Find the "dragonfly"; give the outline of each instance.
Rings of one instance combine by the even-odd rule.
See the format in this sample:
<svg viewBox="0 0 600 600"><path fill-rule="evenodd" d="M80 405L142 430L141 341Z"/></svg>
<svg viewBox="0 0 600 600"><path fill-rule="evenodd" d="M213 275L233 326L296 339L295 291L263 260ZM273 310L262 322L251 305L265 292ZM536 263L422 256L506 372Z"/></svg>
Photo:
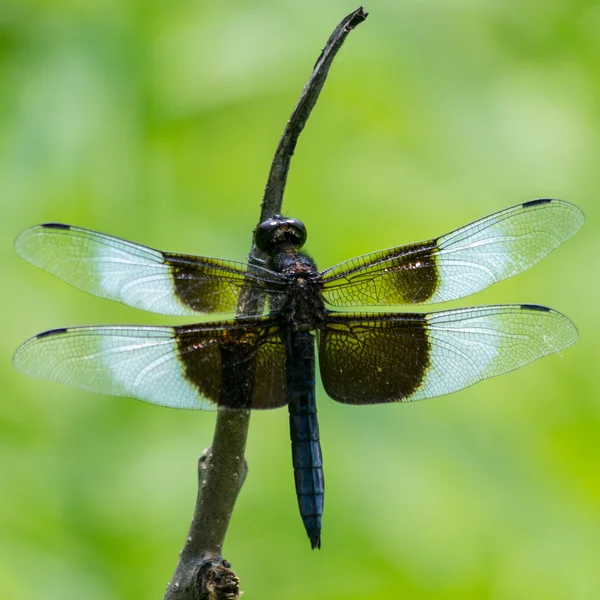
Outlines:
<svg viewBox="0 0 600 600"><path fill-rule="evenodd" d="M16 250L25 260L83 291L147 311L184 317L229 313L233 318L175 326L83 326L54 329L38 334L19 347L14 356L14 366L24 373L96 393L135 398L152 404L181 409L218 410L272 409L288 405L295 488L301 517L313 549L320 548L324 498L324 478L315 392L317 352L321 381L328 396L342 404L361 405L414 401L454 393L485 379L501 375L574 344L578 335L575 325L560 312L537 304L490 305L431 312L360 312L359 307L393 307L445 302L468 296L526 270L576 233L584 222L583 212L575 206L561 200L542 198L512 206L433 239L366 254L319 272L314 260L301 250L307 238L307 229L300 220L276 214L255 228L254 242L267 258L259 265L161 251L76 226L48 222L26 230L16 239ZM265 304L249 315L234 316L247 291L263 296Z"/></svg>

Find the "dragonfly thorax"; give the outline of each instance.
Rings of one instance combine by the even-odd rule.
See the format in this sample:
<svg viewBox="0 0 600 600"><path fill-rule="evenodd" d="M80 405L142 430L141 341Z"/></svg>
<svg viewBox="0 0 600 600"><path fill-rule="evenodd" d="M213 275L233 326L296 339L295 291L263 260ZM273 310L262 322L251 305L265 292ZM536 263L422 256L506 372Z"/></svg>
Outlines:
<svg viewBox="0 0 600 600"><path fill-rule="evenodd" d="M315 262L311 257L286 243L282 243L275 247L269 258L268 264L269 268L285 276L288 282L287 292L280 300L277 310L297 330L302 330L318 328L325 318L326 314L325 304L321 291L319 275Z"/></svg>

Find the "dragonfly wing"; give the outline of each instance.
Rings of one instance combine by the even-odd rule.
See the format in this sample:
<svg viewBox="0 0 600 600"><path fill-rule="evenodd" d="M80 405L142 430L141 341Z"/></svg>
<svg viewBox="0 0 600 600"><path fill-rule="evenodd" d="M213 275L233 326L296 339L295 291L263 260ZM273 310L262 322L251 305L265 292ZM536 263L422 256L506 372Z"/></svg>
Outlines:
<svg viewBox="0 0 600 600"><path fill-rule="evenodd" d="M58 382L95 393L136 398L154 404L176 408L211 410L222 408L232 409L273 408L286 404L285 351L276 322L267 318L260 318L176 327L124 326L77 327L47 331L28 340L15 353L14 364L17 369L29 375Z"/></svg>
<svg viewBox="0 0 600 600"><path fill-rule="evenodd" d="M470 386L482 380L504 374L549 354L560 351L574 343L577 338L577 330L572 322L559 312L538 305L499 305L443 311L426 314L410 313L406 314L384 313L362 314L330 313L327 324L320 333L319 358L322 379L326 392L334 399L347 404L366 404L418 400L452 393Z"/></svg>
<svg viewBox="0 0 600 600"><path fill-rule="evenodd" d="M259 267L248 268L247 264L203 257L163 252L117 238L82 228L53 223L33 227L20 234L16 241L16 250L24 259L79 289L100 297L118 301L133 307L157 313L184 316L212 313L234 313L237 309L241 293L245 286L259 289L267 295L276 296L284 290L285 282L277 274Z"/></svg>
<svg viewBox="0 0 600 600"><path fill-rule="evenodd" d="M365 255L340 264L322 273L323 294L327 302L334 306L400 305L444 302L467 296L482 290L499 281L514 276L535 264L579 230L584 220L582 210L571 204L560 200L542 199L520 204L496 213L435 239Z"/></svg>

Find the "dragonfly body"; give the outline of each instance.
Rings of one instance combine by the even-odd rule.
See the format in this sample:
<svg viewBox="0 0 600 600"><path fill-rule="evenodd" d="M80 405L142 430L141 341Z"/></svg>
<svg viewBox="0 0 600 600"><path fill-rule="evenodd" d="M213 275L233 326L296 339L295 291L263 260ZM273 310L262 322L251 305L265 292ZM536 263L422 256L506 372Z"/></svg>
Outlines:
<svg viewBox="0 0 600 600"><path fill-rule="evenodd" d="M320 286L319 273L314 261L298 249L304 244L306 236L303 224L296 220L277 215L260 225L255 237L259 248L268 254L266 266L289 281L288 289L273 305L272 310L282 317L281 336L286 355L287 395L295 486L301 516L313 549L320 547L320 543L324 497L324 483L323 464L316 404L315 377L315 343L313 331L325 323L327 314Z"/></svg>
<svg viewBox="0 0 600 600"><path fill-rule="evenodd" d="M558 200L540 199L513 206L433 239L364 255L319 272L314 261L300 250L307 237L303 223L277 215L258 226L255 235L256 246L268 256L264 266L163 252L78 227L53 223L33 227L19 235L15 246L22 257L76 287L93 294L149 311L181 316L236 312L246 291L252 290L265 298L267 310L234 319L169 327L113 326L64 328L47 331L28 340L15 352L14 365L23 372L95 392L132 397L163 406L203 410L270 409L288 405L295 481L301 515L313 548L320 547L324 484L315 391L315 346L318 350L320 375L327 395L341 403L358 405L412 401L453 393L488 378L506 373L573 344L578 332L570 319L550 308L531 304L484 306L426 313L380 312L336 312L339 308L411 305L443 302L467 296L531 267L581 228L584 216L576 206Z"/></svg>

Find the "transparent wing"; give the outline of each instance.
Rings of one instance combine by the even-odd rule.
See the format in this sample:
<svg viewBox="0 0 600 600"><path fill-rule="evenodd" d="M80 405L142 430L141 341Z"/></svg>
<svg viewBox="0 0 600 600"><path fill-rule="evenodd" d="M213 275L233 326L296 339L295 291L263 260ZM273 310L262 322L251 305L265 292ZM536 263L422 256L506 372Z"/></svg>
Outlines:
<svg viewBox="0 0 600 600"><path fill-rule="evenodd" d="M436 239L386 250L358 257L342 263L322 273L323 293L327 302L334 306L398 305L443 302L461 298L482 290L495 283L524 271L539 261L579 230L584 220L583 212L575 206L561 200L541 199L517 205L474 222Z"/></svg>
<svg viewBox="0 0 600 600"><path fill-rule="evenodd" d="M364 404L419 400L452 393L488 378L504 374L549 354L560 351L574 343L578 336L576 327L569 319L557 311L538 305L503 305L460 309L421 314L399 314L387 313L361 314L331 313L326 326L320 333L319 358L322 379L326 392L334 399L347 404Z"/></svg>
<svg viewBox="0 0 600 600"><path fill-rule="evenodd" d="M79 327L51 330L31 338L16 351L13 361L16 368L26 374L97 393L135 398L154 404L176 408L211 410L218 408L240 409L257 408L274 408L286 404L285 350L280 338L278 326L271 320L263 318L176 327L123 326Z"/></svg>
<svg viewBox="0 0 600 600"><path fill-rule="evenodd" d="M259 288L271 296L280 294L285 283L276 273L254 266L250 273L246 264L196 256L190 256L163 252L89 230L61 224L51 223L32 227L19 235L15 243L17 253L26 260L79 289L100 297L118 301L133 307L162 314L189 316L201 313L235 313L241 291L245 285Z"/></svg>

